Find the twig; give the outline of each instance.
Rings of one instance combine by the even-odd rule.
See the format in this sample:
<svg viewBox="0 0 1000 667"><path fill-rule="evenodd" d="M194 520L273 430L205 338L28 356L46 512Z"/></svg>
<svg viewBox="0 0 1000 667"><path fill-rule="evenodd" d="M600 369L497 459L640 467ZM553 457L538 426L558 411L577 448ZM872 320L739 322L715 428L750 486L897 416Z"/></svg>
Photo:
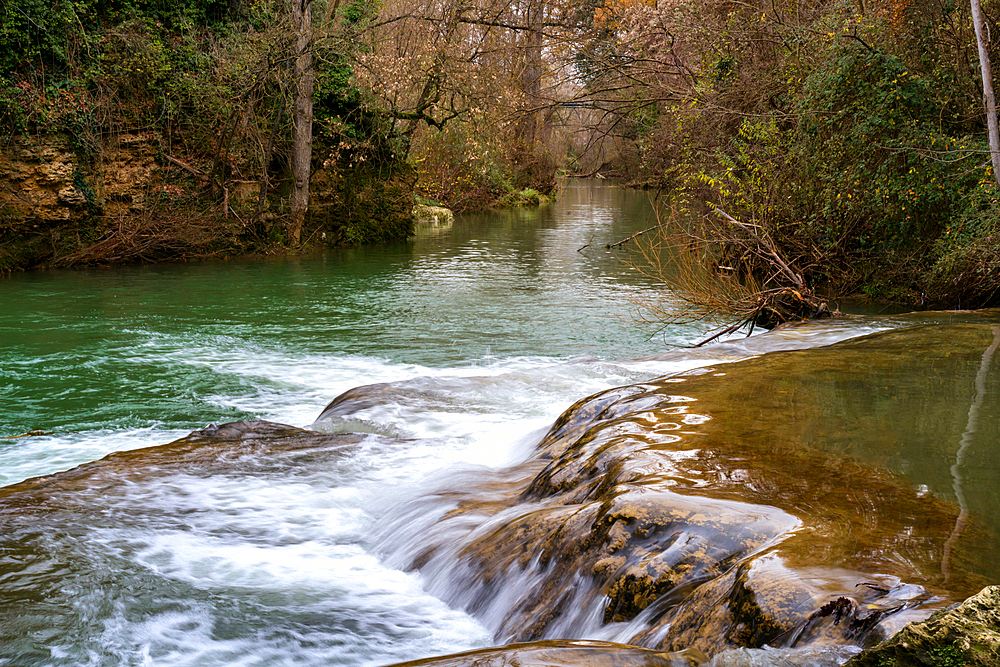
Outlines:
<svg viewBox="0 0 1000 667"><path fill-rule="evenodd" d="M600 177L599 171L600 172L604 165L603 164L595 170L585 174L568 174L569 177L574 178L585 178Z"/></svg>
<svg viewBox="0 0 1000 667"><path fill-rule="evenodd" d="M597 233L593 234L590 240L588 243L578 249L577 252L580 252L586 248L590 246L596 235L596 234Z"/></svg>
<svg viewBox="0 0 1000 667"><path fill-rule="evenodd" d="M753 324L753 315L749 319L740 321L722 330L717 333L693 346L695 348L703 346L711 342L724 335L730 334L749 323Z"/></svg>
<svg viewBox="0 0 1000 667"><path fill-rule="evenodd" d="M208 180L208 178L202 171L182 161L167 154L164 154L163 157L172 163L180 167L203 180Z"/></svg>
<svg viewBox="0 0 1000 667"><path fill-rule="evenodd" d="M758 235L751 225L739 221L718 207L712 207L715 213L726 220L736 225L748 233L763 246L781 271L801 290L806 290L803 278L791 269L786 262L782 259L773 245L767 240Z"/></svg>
<svg viewBox="0 0 1000 667"><path fill-rule="evenodd" d="M14 436L10 436L0 437L0 440L9 440L22 438L27 437L31 437L51 435L54 433L41 430L32 430L20 435Z"/></svg>
<svg viewBox="0 0 1000 667"><path fill-rule="evenodd" d="M658 224L638 232L618 242L606 244L605 248L609 249L623 245L636 238L646 233L662 227L662 223L658 223Z"/></svg>

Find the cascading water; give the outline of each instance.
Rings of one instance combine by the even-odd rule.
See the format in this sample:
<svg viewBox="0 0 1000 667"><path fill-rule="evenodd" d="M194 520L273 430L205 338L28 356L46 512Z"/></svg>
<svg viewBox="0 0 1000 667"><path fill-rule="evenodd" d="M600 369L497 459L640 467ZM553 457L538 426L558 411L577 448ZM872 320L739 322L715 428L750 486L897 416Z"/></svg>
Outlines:
<svg viewBox="0 0 1000 667"><path fill-rule="evenodd" d="M509 568L495 573L497 586L480 587L467 557L472 543L550 501L550 496L524 497L525 489L558 455L536 450L551 425L571 404L591 394L705 366L717 365L773 351L814 347L915 322L886 318L793 329L697 351L681 350L654 357L665 345L621 324L630 306L625 291L654 289L602 253L577 253L591 239L596 248L648 225L643 197L602 185L570 184L555 208L461 220L451 228L424 228L412 243L394 248L338 251L316 259L25 275L0 285L1 436L44 430L48 435L0 439L0 532L0 665L251 665L314 664L378 665L492 645L521 635L509 614L544 582L544 567ZM653 626L654 605L609 622L588 573L565 572L574 595L536 636L624 641ZM245 418L314 427L313 434L253 425L244 430L204 428ZM164 444L198 428L202 434L177 446L127 453L90 464L108 453ZM676 327L664 334L669 345L689 344L702 332ZM966 451L965 489L981 483L972 445ZM917 474L914 483L946 496L950 486Z"/></svg>
<svg viewBox="0 0 1000 667"><path fill-rule="evenodd" d="M908 478L885 465L891 458L877 448L888 433L897 438L901 462L945 448L958 407L937 398L975 383L977 416L987 393L987 366L1000 335L995 313L970 315L964 323L931 323L817 349L777 352L729 366L700 369L598 393L567 410L540 442L530 460L497 473L471 475L411 502L382 529L382 544L397 566L421 571L428 591L482 620L501 642L578 637L608 640L665 651L699 650L719 657L711 664L838 664L858 649L997 579L1000 566L995 550L998 532L988 492L979 494L975 512L959 497L960 508L940 497L949 479L939 471L909 471ZM964 461L968 431L961 435L963 461L978 480L997 471L989 461L995 427L980 443L976 465ZM356 389L333 402L327 413L342 414L366 392ZM756 653L737 648L765 644L789 649ZM951 568L950 553L961 540L962 566ZM761 350L780 340L786 331L757 339ZM846 439L856 448L849 456L839 450Z"/></svg>

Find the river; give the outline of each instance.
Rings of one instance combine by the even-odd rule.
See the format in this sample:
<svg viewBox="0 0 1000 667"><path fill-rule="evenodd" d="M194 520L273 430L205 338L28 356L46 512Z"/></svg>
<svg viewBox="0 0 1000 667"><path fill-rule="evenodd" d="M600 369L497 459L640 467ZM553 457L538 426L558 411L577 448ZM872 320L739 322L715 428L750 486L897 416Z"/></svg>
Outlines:
<svg viewBox="0 0 1000 667"><path fill-rule="evenodd" d="M709 366L725 376L724 364L782 350L811 349L880 332L947 325L981 327L1000 321L994 314L876 315L782 331L692 351L684 348L704 335L698 326L671 326L652 339L628 323L634 297L653 296L657 288L602 247L651 224L646 196L597 182L568 182L554 206L458 218L454 225L420 227L414 240L391 247L338 250L308 257L32 273L0 280L0 445L0 486L61 472L115 453L164 444L209 424L263 419L345 437L311 449L275 449L215 460L131 457L127 474L93 466L76 475L14 486L3 511L6 535L0 545L0 665L378 665L472 649L529 636L511 627L509 599L493 591L489 604L473 604L443 551L495 519L448 514L500 484L524 484L539 472L535 448L556 419L575 402L595 393ZM929 425L816 396L825 413L853 409L854 430L841 427L810 445L908 479L903 487L977 517L991 514L998 467L975 441L971 412L988 440L996 435L996 377L976 337L962 357L963 391L946 382L916 388L908 409L919 412L947 400L949 418ZM586 618L569 615L530 636L624 641L640 635L634 615L604 624L589 610ZM994 521L987 515L967 549L973 563L952 566L965 587L996 577ZM903 342L887 349L851 351L862 359L896 359ZM926 451L897 434L918 428L934 445ZM317 421L332 398L368 384L380 387L348 397ZM859 402L878 403L860 377L851 377ZM751 404L755 395L714 398L726 406ZM939 599L966 588L939 586ZM526 574L509 588L532 586ZM419 557L432 543L442 553Z"/></svg>

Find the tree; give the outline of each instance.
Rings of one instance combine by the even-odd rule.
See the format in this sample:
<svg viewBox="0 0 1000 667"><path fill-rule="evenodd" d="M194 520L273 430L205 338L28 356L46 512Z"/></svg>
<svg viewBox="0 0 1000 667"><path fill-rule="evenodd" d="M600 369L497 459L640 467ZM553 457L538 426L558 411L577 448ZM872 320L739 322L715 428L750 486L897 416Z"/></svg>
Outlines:
<svg viewBox="0 0 1000 667"><path fill-rule="evenodd" d="M379 19L365 32L366 46L356 69L360 87L372 92L372 106L394 121L402 150L417 163L424 193L459 209L485 205L521 189L532 188L546 195L554 186L555 161L549 155L556 143L550 130L553 114L579 84L560 88L560 84L574 79L569 62L580 27L575 6L562 0L450 0L441 3L427 0L387 0L380 10Z"/></svg>
<svg viewBox="0 0 1000 667"><path fill-rule="evenodd" d="M289 159L293 179L289 231L290 241L294 247L301 243L301 233L309 203L312 150L313 100L315 81L313 65L313 52L311 0L292 0L291 13L292 26L297 35L295 43L292 70L294 89L292 119L292 144Z"/></svg>
<svg viewBox="0 0 1000 667"><path fill-rule="evenodd" d="M983 88L983 97L986 108L988 135L994 179L1000 186L1000 133L998 127L997 111L993 87L987 35L982 14L980 0L971 0L971 6L972 18L975 31L980 63Z"/></svg>

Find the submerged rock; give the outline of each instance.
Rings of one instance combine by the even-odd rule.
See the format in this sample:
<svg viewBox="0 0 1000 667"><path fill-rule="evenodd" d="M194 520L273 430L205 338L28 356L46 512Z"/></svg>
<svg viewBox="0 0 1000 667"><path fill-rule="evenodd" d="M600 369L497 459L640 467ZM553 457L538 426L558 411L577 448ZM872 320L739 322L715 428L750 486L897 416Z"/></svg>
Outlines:
<svg viewBox="0 0 1000 667"><path fill-rule="evenodd" d="M949 493L967 481L966 467L977 461L992 461L1000 426L1000 387L983 351L1000 335L990 326L963 324L889 332L823 349L783 352L603 392L572 405L539 442L533 458L507 469L454 473L439 492L393 507L387 524L365 539L378 544L387 565L419 570L427 591L476 617L500 643L545 640L407 664L439 667L602 664L687 665L755 665L786 659L766 646L789 650L787 664L835 664L859 647L869 645L979 589L1000 573L993 497ZM240 422L209 427L165 446L115 454L76 469L0 489L0 579L30 581L30 587L10 591L0 612L0 641L30 652L33 632L49 631L48 608L76 595L66 584L67 557L52 549L48 534L99 536L103 541L92 564L87 552L72 554L72 566L99 583L120 550L148 550L145 563L161 567L157 548L116 537L121 520L158 523L182 538L198 507L162 513L157 505L160 488L174 484L179 496L192 480L212 486L228 474L295 475L303 462L331 462L352 448L379 442L405 447L412 441L355 434L329 435L266 422ZM447 381L439 379L356 388L333 401L322 414L334 430L362 425L366 411L384 400L405 406L408 396L452 395ZM967 645L942 630L926 630L937 643L931 664L962 666ZM115 602L132 611L133 590L114 586ZM196 585L183 582L177 600L200 594ZM616 643L550 641L569 637L602 638ZM105 605L104 589L97 585L95 599Z"/></svg>
<svg viewBox="0 0 1000 667"><path fill-rule="evenodd" d="M818 646L809 648L789 649L764 647L763 649L735 649L720 653L704 667L839 667L848 659L857 653L858 649L850 646Z"/></svg>
<svg viewBox="0 0 1000 667"><path fill-rule="evenodd" d="M849 661L845 667L1000 667L1000 586L990 586L959 604L937 613L925 621L908 625L890 639L860 654Z"/></svg>
<svg viewBox="0 0 1000 667"><path fill-rule="evenodd" d="M637 647L598 641L564 640L523 643L460 653L452 655L400 663L392 667L545 667L575 667L585 665L589 667L695 667L707 660L707 656L696 651L663 653Z"/></svg>
<svg viewBox="0 0 1000 667"><path fill-rule="evenodd" d="M136 664L145 655L185 655L175 647L195 646L193 662L205 663L203 627L228 634L245 622L250 636L264 619L282 619L284 609L296 614L294 606L281 601L309 588L303 547L325 532L310 532L311 513L324 517L325 507L312 507L279 494L322 496L331 489L315 482L325 478L320 472L350 459L361 442L371 443L378 436L326 435L276 423L249 421L206 427L170 444L116 453L73 469L0 488L0 663L22 665ZM303 571L290 593L272 584L282 572L267 565L270 557L286 558L288 572ZM325 612L307 605L301 613L312 623L335 623L338 611ZM177 644L168 630L174 623L179 629ZM227 613L227 605L244 611ZM323 548L336 551L336 543Z"/></svg>
<svg viewBox="0 0 1000 667"><path fill-rule="evenodd" d="M49 512L64 509L87 507L88 501L96 495L104 497L123 492L131 481L145 480L184 471L194 471L203 476L219 470L228 470L239 464L274 465L283 452L299 456L308 451L330 456L361 441L363 436L353 434L327 435L287 425L263 421L239 421L218 426L211 424L171 443L153 447L111 453L99 460L84 464L66 471L35 478L0 488L0 528L4 527L3 519L14 515L5 513L17 507L25 510Z"/></svg>

